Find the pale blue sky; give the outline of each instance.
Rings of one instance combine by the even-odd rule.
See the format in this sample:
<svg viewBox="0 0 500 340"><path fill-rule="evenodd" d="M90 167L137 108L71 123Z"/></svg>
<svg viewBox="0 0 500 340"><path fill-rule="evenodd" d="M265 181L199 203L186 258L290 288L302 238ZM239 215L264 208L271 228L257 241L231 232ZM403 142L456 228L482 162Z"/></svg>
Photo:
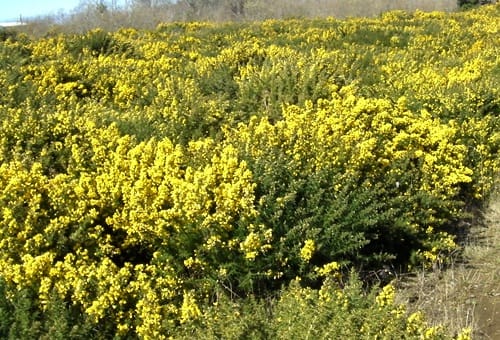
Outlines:
<svg viewBox="0 0 500 340"><path fill-rule="evenodd" d="M56 14L62 10L67 13L70 12L81 4L83 0L0 0L0 22L11 21L18 21L21 14L23 18L27 18L52 14ZM123 3L123 1L115 1L118 3ZM109 1L105 1L106 4Z"/></svg>

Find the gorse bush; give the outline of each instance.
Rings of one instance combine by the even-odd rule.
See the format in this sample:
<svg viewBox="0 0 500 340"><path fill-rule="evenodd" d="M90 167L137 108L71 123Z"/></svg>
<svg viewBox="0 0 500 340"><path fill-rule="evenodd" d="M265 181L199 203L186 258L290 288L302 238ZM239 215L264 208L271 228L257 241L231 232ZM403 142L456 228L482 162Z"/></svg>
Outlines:
<svg viewBox="0 0 500 340"><path fill-rule="evenodd" d="M453 14L389 12L376 19L270 21L233 24L190 23L164 24L151 31L125 29L112 33L97 29L82 35L58 35L35 40L22 35L5 38L0 44L0 82L5 90L0 96L0 308L2 337L19 338L56 337L141 338L194 337L204 331L211 338L293 338L302 336L336 338L447 338L446 330L426 324L421 314L408 315L392 302L390 287L365 293L358 278L347 278L349 270L365 273L391 267L403 269L447 263L447 256L458 249L455 233L470 207L480 206L488 197L500 167L498 36L498 5Z"/></svg>
<svg viewBox="0 0 500 340"><path fill-rule="evenodd" d="M492 0L458 0L458 6L462 9L468 9L473 8L478 6L483 5L494 3L496 2Z"/></svg>
<svg viewBox="0 0 500 340"><path fill-rule="evenodd" d="M249 298L246 304L229 301L223 296L195 321L186 324L181 333L176 335L180 338L197 338L201 336L210 339L273 339L316 338L334 339L338 338L349 339L371 339L375 338L392 339L452 339L441 326L431 326L427 323L423 314L419 312L407 315L404 306L394 304L394 287L390 285L365 293L360 282L355 276L350 278L349 283L341 290L330 275L319 289L303 288L298 280L292 281L289 288L271 301L257 303L254 298ZM466 329L455 338L461 339L469 338L469 330Z"/></svg>

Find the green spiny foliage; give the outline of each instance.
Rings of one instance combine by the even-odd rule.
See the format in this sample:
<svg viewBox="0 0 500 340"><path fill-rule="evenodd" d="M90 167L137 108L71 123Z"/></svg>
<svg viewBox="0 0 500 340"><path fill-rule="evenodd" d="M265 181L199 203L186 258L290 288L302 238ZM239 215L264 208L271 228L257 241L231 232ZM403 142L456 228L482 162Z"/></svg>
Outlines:
<svg viewBox="0 0 500 340"><path fill-rule="evenodd" d="M187 23L163 25L152 31L125 29L112 33L97 29L82 35L58 35L35 40L21 35L0 41L0 83L5 90L0 96L0 258L2 335L33 339L51 333L56 337L151 338L198 334L205 328L214 337L281 337L326 336L356 338L385 334L399 338L441 334L439 329L429 329L418 315L387 320L399 310L376 293L366 294L345 278L350 269L375 272L388 266L404 268L446 263L447 255L459 249L454 234L468 207L481 205L490 193L499 170L499 117L497 33L491 24L498 16L498 6L485 6L474 11L449 14L389 12L376 19L269 21L237 24ZM336 327L340 314L350 327Z"/></svg>

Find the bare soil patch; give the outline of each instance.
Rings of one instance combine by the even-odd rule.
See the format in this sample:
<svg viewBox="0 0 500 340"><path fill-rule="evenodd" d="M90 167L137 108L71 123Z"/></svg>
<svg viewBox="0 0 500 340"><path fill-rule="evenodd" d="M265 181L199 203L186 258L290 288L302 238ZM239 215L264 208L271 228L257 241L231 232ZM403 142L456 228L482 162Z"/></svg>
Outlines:
<svg viewBox="0 0 500 340"><path fill-rule="evenodd" d="M472 295L478 299L475 316L477 321L476 333L478 338L491 339L500 339L500 200L498 199L491 204L486 216L487 228L484 232L484 236L481 241L484 252L478 251L477 255L471 254L473 261L473 265L478 274L479 282L473 285L471 291Z"/></svg>
<svg viewBox="0 0 500 340"><path fill-rule="evenodd" d="M470 327L473 331L473 339L500 339L500 196L498 195L490 203L488 208L485 212L484 221L473 226L463 253L463 259L455 261L450 268L442 270L438 268L433 271L421 271L412 277L402 278L397 282L400 288L398 298L400 302L407 303L409 311L424 310L431 324L443 324L456 334L465 327Z"/></svg>

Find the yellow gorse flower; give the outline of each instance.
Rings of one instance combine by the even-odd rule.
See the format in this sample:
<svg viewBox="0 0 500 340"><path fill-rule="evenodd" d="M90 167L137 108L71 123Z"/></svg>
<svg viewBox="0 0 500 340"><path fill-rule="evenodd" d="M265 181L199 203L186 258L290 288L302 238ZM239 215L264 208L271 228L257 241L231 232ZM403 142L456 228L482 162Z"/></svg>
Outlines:
<svg viewBox="0 0 500 340"><path fill-rule="evenodd" d="M428 266L444 262L457 247L454 236L442 230L443 223L459 218L463 201L487 199L500 169L498 115L499 96L498 71L498 5L458 13L390 12L376 18L266 21L229 28L210 23L160 24L155 31L122 29L112 33L97 29L80 35L62 35L33 39L21 35L0 41L0 158L0 275L11 297L16 290L33 289L43 311L54 297L70 302L95 323L111 321L120 335L159 339L173 335L178 324L203 319L207 302L223 287L238 282L241 272L271 287L299 274L292 272L299 261L307 273L328 283L339 281L342 256L357 253L366 242L377 243L361 229L383 214L386 224L417 236L423 248L415 251L415 258ZM317 197L301 195L307 189L320 196L317 202L342 202L344 194L361 208L355 211L335 211L320 222L309 205L306 213L299 210ZM407 331L429 339L441 333L439 328L427 327L420 314L411 314L406 322ZM323 289L317 294L328 303L334 301L347 310L350 302L342 291ZM394 301L394 288L386 285L375 299L380 308L390 308ZM328 249L324 244L337 236L347 243L354 239L351 250ZM292 291L304 306L317 292L305 288ZM346 183L371 196L350 197ZM340 223L367 213L366 224ZM329 227L343 229L333 236L322 234ZM308 264L315 258L327 258L321 267ZM465 330L459 338L470 339L471 330ZM319 177L317 187L303 189ZM290 216L305 216L303 221L291 221ZM394 315L401 316L402 310L394 307ZM281 163L283 172L273 176Z"/></svg>
<svg viewBox="0 0 500 340"><path fill-rule="evenodd" d="M304 245L300 251L300 257L306 262L308 262L312 257L316 249L315 243L314 240L309 239L305 241Z"/></svg>

